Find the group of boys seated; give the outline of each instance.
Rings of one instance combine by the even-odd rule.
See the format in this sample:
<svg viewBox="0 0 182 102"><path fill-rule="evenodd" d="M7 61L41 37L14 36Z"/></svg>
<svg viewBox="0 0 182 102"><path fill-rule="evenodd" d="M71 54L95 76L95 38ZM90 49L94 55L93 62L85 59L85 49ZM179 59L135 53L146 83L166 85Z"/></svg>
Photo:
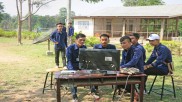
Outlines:
<svg viewBox="0 0 182 102"><path fill-rule="evenodd" d="M170 50L164 45L160 43L160 39L159 35L155 34L150 34L148 38L146 39L149 41L150 45L154 46L152 53L147 61L145 63L146 57L146 52L143 46L138 43L140 36L138 33L133 33L133 34L121 37L120 40L121 47L123 48L122 55L122 59L120 65L120 69L125 68L130 68L132 67L137 68L141 71L140 72L144 73L148 76L149 75L167 75L169 71L166 63L168 63L172 62L172 56ZM79 49L82 48L87 48L85 45L86 35L80 33L76 35L76 39L74 44L72 44L66 48L67 65L67 69L70 70L79 70ZM116 46L112 44L109 44L109 37L107 34L104 34L100 35L100 44L98 44L94 45L93 49L116 49ZM73 101L78 101L77 91L77 87L72 87L71 90ZM91 88L91 92L98 98L99 98L98 91L98 86L94 86ZM138 99L138 94L139 93L135 92L135 96L134 101L137 101ZM126 88L126 91L129 92L131 91L129 84ZM115 87L119 89L124 87L121 85L119 85ZM145 90L144 90L146 93L146 86L147 76L145 79Z"/></svg>

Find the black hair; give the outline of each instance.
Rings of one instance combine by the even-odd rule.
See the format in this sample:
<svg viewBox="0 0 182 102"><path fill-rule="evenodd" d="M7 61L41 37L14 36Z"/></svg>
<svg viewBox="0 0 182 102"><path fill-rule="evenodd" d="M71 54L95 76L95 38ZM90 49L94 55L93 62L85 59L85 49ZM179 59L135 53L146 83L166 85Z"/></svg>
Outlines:
<svg viewBox="0 0 182 102"><path fill-rule="evenodd" d="M63 23L59 22L61 23L57 23L56 26L59 25L63 25Z"/></svg>
<svg viewBox="0 0 182 102"><path fill-rule="evenodd" d="M81 33L80 33L76 35L76 39L82 38L87 36L86 35Z"/></svg>
<svg viewBox="0 0 182 102"><path fill-rule="evenodd" d="M120 42L122 42L127 39L130 43L131 41L131 40L129 36L124 36L120 38Z"/></svg>
<svg viewBox="0 0 182 102"><path fill-rule="evenodd" d="M109 35L107 34L102 34L101 33L100 38L103 37L107 37L109 40Z"/></svg>
<svg viewBox="0 0 182 102"><path fill-rule="evenodd" d="M128 36L133 36L137 39L141 38L139 37L141 36L137 33L134 33Z"/></svg>

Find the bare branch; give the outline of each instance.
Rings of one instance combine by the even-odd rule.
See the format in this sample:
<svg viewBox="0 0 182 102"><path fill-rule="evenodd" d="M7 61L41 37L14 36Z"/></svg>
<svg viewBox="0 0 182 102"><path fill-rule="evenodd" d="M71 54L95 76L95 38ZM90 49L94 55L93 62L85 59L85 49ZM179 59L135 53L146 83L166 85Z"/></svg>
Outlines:
<svg viewBox="0 0 182 102"><path fill-rule="evenodd" d="M22 21L26 20L30 15L34 15L37 11L38 12L39 9L43 6L53 1L54 1L56 0L52 0L48 1L44 3L43 3L38 7L34 13L30 14L23 18L22 17Z"/></svg>
<svg viewBox="0 0 182 102"><path fill-rule="evenodd" d="M16 5L18 16L20 16L18 3L18 0L16 0ZM20 2L20 1L19 0L19 2Z"/></svg>

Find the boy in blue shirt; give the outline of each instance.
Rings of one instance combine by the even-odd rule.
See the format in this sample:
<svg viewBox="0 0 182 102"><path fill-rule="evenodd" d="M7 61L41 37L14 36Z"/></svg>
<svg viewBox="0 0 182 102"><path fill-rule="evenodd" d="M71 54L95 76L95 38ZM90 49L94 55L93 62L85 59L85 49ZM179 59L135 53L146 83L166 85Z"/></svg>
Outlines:
<svg viewBox="0 0 182 102"><path fill-rule="evenodd" d="M63 67L67 66L66 65L65 48L66 50L67 44L67 33L64 31L62 31L63 27L63 24L61 23L57 23L56 25L57 29L51 33L50 38L51 41L55 44L54 49L55 47L55 61L57 69L59 66L59 59L60 51L62 56Z"/></svg>
<svg viewBox="0 0 182 102"><path fill-rule="evenodd" d="M120 68L129 68L133 67L139 69L141 73L142 72L144 71L143 64L144 66L143 55L143 54L140 48L136 47L133 46L131 42L131 40L129 36L125 36L121 38L120 37L120 42L123 49L124 49L122 53L122 58L120 66ZM130 93L131 91L131 85L127 85L126 90L126 91ZM126 87L123 85L118 85L117 87L119 90L119 94L120 92L120 87L122 88ZM136 91L135 93L135 100L136 102L138 98L138 94Z"/></svg>
<svg viewBox="0 0 182 102"><path fill-rule="evenodd" d="M72 44L72 36L74 36L74 29L72 25L72 22L69 22L68 25L68 34L69 40L69 44Z"/></svg>
<svg viewBox="0 0 182 102"><path fill-rule="evenodd" d="M73 44L68 47L67 48L66 52L67 62L67 66L68 70L80 70L79 67L79 57L78 59L79 55L79 48L86 48L86 46L84 45L86 37L84 34L78 34L77 36L76 34L76 39L75 44ZM77 95L77 87L72 87L71 90L74 102L75 100L76 102L78 98Z"/></svg>
<svg viewBox="0 0 182 102"><path fill-rule="evenodd" d="M154 48L150 57L146 63L146 65L144 67L144 73L147 75L167 75L169 71L168 68L167 63L173 62L172 61L172 57L171 52L165 45L161 44L159 39L160 39L159 35L155 34L151 34L148 38L150 45L154 46ZM145 83L146 84L147 78L146 76ZM146 87L146 85L144 86Z"/></svg>
<svg viewBox="0 0 182 102"><path fill-rule="evenodd" d="M115 45L109 44L108 45L109 41L109 35L105 34L101 34L103 35L100 35L100 44L95 44L93 48L94 49L116 49ZM91 91L93 94L93 92L97 94L98 92L98 86L93 86Z"/></svg>

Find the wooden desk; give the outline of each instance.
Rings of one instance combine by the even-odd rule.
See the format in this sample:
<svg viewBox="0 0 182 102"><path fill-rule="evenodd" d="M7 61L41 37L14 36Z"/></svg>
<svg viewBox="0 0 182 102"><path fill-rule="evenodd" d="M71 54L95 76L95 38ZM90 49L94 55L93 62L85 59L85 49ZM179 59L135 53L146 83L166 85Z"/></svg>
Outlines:
<svg viewBox="0 0 182 102"><path fill-rule="evenodd" d="M60 87L61 85L76 86L91 86L95 85L99 86L106 85L125 85L128 75L123 74L115 75L111 75L107 76L95 74L83 75L76 74L70 75L61 75L60 72L56 72L55 74L55 78L57 82L57 102L61 102L61 93ZM129 101L133 102L134 98L134 85L136 84L140 84L140 94L139 92L140 98L140 102L143 102L143 98L144 82L144 77L147 75L143 74L138 74L140 75L131 75L128 80L128 84L131 84L131 100Z"/></svg>

